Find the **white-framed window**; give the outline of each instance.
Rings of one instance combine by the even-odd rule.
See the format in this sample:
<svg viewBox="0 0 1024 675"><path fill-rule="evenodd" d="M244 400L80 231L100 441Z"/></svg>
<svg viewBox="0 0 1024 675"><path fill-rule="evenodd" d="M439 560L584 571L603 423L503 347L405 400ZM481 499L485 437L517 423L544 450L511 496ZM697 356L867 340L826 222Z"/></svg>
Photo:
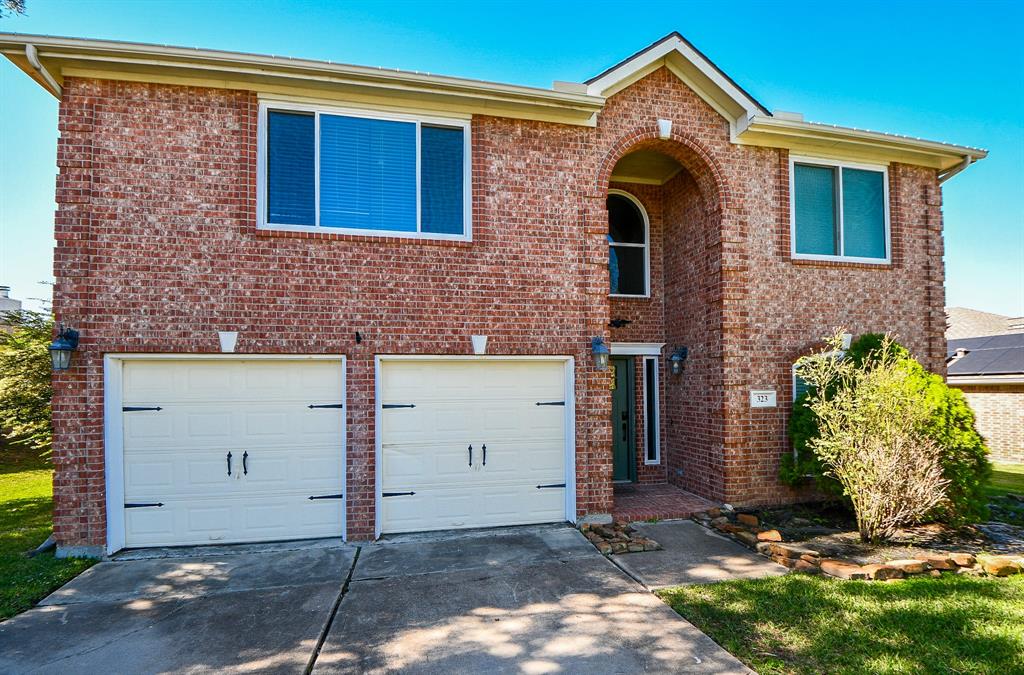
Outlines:
<svg viewBox="0 0 1024 675"><path fill-rule="evenodd" d="M640 201L634 196L624 191L609 190L607 201L609 224L608 236L609 252L610 295L614 297L649 297L650 242L649 237L650 225L647 213Z"/></svg>
<svg viewBox="0 0 1024 675"><path fill-rule="evenodd" d="M891 263L891 253L888 181L888 170L886 166L851 163L814 158L790 156L791 255L796 259L831 260L877 264Z"/></svg>
<svg viewBox="0 0 1024 675"><path fill-rule="evenodd" d="M799 362L793 364L792 369L792 399L794 402L802 395L806 392L809 386L807 382L800 377L797 372L799 364Z"/></svg>
<svg viewBox="0 0 1024 675"><path fill-rule="evenodd" d="M643 367L642 374L642 385L644 432L643 443L645 464L650 465L660 464L660 417L659 404L660 400L659 357L653 356L645 356L642 360Z"/></svg>
<svg viewBox="0 0 1024 675"><path fill-rule="evenodd" d="M798 375L798 369L802 359L799 359L793 363L791 368L792 380L792 394L794 402L807 391L811 385ZM844 359L846 352L845 350L827 352L825 355L835 360Z"/></svg>
<svg viewBox="0 0 1024 675"><path fill-rule="evenodd" d="M259 108L257 160L257 198L258 226L266 229L348 233L379 236L471 240L471 150L469 120L429 117L270 101L262 101Z"/></svg>

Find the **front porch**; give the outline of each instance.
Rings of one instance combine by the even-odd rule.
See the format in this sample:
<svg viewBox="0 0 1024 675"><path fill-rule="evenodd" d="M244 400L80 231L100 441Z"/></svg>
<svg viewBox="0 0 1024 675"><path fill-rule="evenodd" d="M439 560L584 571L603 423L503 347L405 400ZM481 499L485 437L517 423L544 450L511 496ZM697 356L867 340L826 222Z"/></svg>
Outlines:
<svg viewBox="0 0 1024 675"><path fill-rule="evenodd" d="M657 484L617 484L614 489L614 499L612 515L616 521L629 522L643 521L655 519L662 520L689 518L692 514L714 507L715 503L667 483Z"/></svg>

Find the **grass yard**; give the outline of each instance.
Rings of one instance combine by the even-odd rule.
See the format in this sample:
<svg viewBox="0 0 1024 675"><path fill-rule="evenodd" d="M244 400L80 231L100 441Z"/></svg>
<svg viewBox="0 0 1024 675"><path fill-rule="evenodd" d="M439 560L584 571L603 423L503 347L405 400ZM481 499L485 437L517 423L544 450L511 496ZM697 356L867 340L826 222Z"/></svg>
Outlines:
<svg viewBox="0 0 1024 675"><path fill-rule="evenodd" d="M1000 579L945 575L940 578L918 577L890 583L839 580L799 574L780 577L669 589L658 594L675 610L759 673L999 673L1024 672L1024 575Z"/></svg>
<svg viewBox="0 0 1024 675"><path fill-rule="evenodd" d="M82 559L56 559L51 551L29 559L23 554L42 543L51 534L52 494L52 471L46 463L34 456L14 455L10 449L0 449L0 621L29 608L53 590L92 565L94 561Z"/></svg>
<svg viewBox="0 0 1024 675"><path fill-rule="evenodd" d="M992 496L1000 496L1009 493L1024 495L1024 464L993 464L993 473L986 490Z"/></svg>

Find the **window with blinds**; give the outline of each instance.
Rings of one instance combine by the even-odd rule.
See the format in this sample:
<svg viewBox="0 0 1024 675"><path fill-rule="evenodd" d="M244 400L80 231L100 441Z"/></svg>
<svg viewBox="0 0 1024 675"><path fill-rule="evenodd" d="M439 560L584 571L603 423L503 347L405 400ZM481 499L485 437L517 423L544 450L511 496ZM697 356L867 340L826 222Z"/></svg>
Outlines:
<svg viewBox="0 0 1024 675"><path fill-rule="evenodd" d="M839 163L827 163L795 159L792 165L792 254L797 258L846 260L860 262L885 263L890 261L888 218L887 173L884 168L869 168Z"/></svg>
<svg viewBox="0 0 1024 675"><path fill-rule="evenodd" d="M260 150L262 157L262 187L261 226L287 228L318 228L372 234L462 238L469 237L467 197L469 190L467 143L468 124L461 121L435 121L350 115L318 110L300 110L267 106L264 111L264 133Z"/></svg>

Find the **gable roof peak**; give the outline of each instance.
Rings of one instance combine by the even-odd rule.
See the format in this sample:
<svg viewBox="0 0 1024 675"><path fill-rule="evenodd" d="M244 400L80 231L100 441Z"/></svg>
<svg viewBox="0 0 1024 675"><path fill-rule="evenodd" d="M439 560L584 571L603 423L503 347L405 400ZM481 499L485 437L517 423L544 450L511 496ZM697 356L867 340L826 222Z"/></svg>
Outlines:
<svg viewBox="0 0 1024 675"><path fill-rule="evenodd" d="M677 31L673 31L655 42L585 82L588 94L608 97L664 65L734 125L755 115L771 116L770 112Z"/></svg>

